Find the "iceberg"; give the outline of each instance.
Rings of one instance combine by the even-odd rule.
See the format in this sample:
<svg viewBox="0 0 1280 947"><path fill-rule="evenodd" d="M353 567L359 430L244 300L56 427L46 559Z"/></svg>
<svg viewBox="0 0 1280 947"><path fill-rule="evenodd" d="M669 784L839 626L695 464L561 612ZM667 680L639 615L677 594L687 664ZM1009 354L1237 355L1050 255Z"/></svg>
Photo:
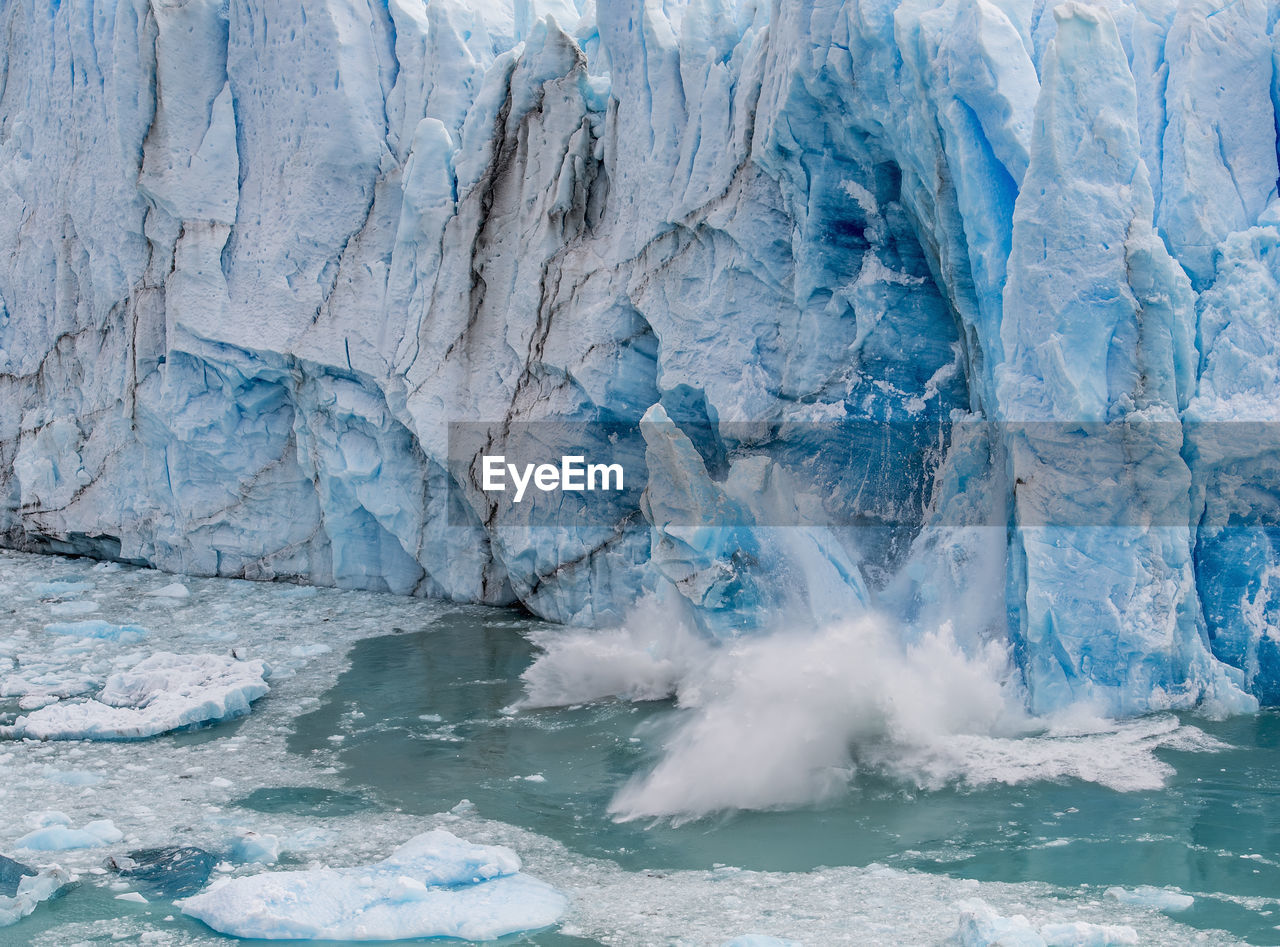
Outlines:
<svg viewBox="0 0 1280 947"><path fill-rule="evenodd" d="M133 668L110 675L96 697L82 700L61 700L17 718L12 728L12 737L42 740L120 740L139 739L234 718L249 713L251 703L268 693L267 668L261 661L247 661L211 654L179 655L161 651L139 662Z"/></svg>
<svg viewBox="0 0 1280 947"><path fill-rule="evenodd" d="M1086 703L1112 715L1198 707L1218 714L1280 701L1280 654L1272 634L1280 591L1274 465L1277 195L1275 17L1266 4L921 0L817 0L813 3L394 0L368 8L339 0L254 16L219 0L102 6L10 0L0 17L0 539L6 546L150 565L176 574L300 582L524 607L556 623L620 627L642 599L657 596L714 642L892 611L908 646L949 609L963 648L1007 643L1035 713ZM572 447L592 461L623 457L634 492L594 508L503 503L482 487L478 451L454 443L458 423L495 455L530 433L564 447L563 425L588 432ZM64 617L85 618L94 603L48 587ZM27 726L62 718L80 704L34 711ZM1227 434L1240 421L1263 425L1249 438Z"/></svg>
<svg viewBox="0 0 1280 947"><path fill-rule="evenodd" d="M375 941L435 937L490 940L518 932L551 926L567 911L567 899L548 885L521 873L519 858L507 848L470 844L443 830L434 830L412 838L384 860L369 866L265 872L224 881L181 903L182 911L221 933L243 938Z"/></svg>

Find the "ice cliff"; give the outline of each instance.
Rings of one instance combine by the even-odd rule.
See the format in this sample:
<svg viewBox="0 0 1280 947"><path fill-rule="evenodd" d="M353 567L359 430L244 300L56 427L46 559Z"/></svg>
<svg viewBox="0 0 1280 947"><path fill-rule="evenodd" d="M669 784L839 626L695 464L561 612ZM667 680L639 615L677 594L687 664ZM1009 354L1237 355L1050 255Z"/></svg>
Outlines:
<svg viewBox="0 0 1280 947"><path fill-rule="evenodd" d="M949 616L962 643L1010 642L1034 709L1090 698L1111 712L1280 699L1280 536L1274 531L1280 390L1280 244L1276 120L1279 5L1258 0L1142 0L1052 4L1037 0L304 0L7 0L0 12L0 528L7 545L135 560L190 574L277 578L525 606L555 621L601 626L621 620L642 593L662 598L713 637L888 608L912 631ZM485 446L568 422L601 431L587 453L627 452L644 490L588 517L562 507L544 524L480 491L474 468L450 448L452 421L482 425ZM604 434L641 421L642 440Z"/></svg>

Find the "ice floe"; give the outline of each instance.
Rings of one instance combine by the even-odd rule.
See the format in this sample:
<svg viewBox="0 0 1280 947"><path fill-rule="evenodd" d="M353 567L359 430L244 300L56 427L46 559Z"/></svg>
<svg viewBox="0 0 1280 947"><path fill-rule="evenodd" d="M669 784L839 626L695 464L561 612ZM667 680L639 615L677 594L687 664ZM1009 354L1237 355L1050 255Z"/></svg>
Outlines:
<svg viewBox="0 0 1280 947"><path fill-rule="evenodd" d="M380 863L352 868L265 872L228 881L186 900L181 909L219 932L244 938L382 940L447 936L475 940L485 940L552 925L566 912L568 900L551 886L519 872L520 862L510 849L470 844L441 829L415 836Z"/></svg>
<svg viewBox="0 0 1280 947"><path fill-rule="evenodd" d="M162 651L138 663L130 670L111 674L97 698L79 701L60 701L18 718L13 729L15 737L46 740L65 739L137 739L248 714L251 702L267 694L266 667L260 660L243 661L213 654L180 655Z"/></svg>
<svg viewBox="0 0 1280 947"><path fill-rule="evenodd" d="M16 841L15 847L31 851L59 851L99 847L120 841L124 836L111 820L103 819L89 821L81 828L73 828L69 817L57 810L36 815L33 819L37 827Z"/></svg>
<svg viewBox="0 0 1280 947"><path fill-rule="evenodd" d="M960 902L961 916L959 927L951 942L959 947L1111 947L1121 945L1135 945L1139 943L1137 932L1131 927L1124 925L1102 925L1079 921L1042 924L1037 928L1023 915L1002 916L980 898Z"/></svg>
<svg viewBox="0 0 1280 947"><path fill-rule="evenodd" d="M1188 909L1196 902L1194 897L1171 889L1145 885L1129 889L1117 886L1108 888L1105 892L1106 897L1123 903L1153 908L1165 912L1180 912Z"/></svg>

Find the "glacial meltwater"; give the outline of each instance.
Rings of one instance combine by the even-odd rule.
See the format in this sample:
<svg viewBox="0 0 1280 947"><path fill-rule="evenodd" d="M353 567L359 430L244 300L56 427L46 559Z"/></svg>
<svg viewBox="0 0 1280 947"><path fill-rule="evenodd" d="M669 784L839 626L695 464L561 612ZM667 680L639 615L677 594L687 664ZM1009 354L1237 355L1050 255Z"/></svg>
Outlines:
<svg viewBox="0 0 1280 947"><path fill-rule="evenodd" d="M167 846L193 847L213 855L210 883L270 872L369 865L418 834L442 827L467 842L506 846L521 857L524 872L564 893L570 906L557 927L504 938L497 943L719 945L750 932L807 944L938 943L982 923L1038 936L1046 943L1280 943L1280 716L1270 712L1218 721L1168 715L978 743L985 765L941 782L883 764L889 752L855 753L846 788L819 805L688 818L617 818L617 793L655 764L676 723L690 712L669 700L603 700L557 708L524 707L525 673L555 629L505 610L460 607L386 595L225 580L181 578L119 565L0 553L0 726L9 728L43 704L81 701L96 683L161 651L264 661L270 690L246 715L181 732L129 741L11 739L0 743L0 852L40 872L59 864L77 883L0 933L0 944L144 943L182 945L230 942L108 859ZM50 827L87 847L25 848Z"/></svg>

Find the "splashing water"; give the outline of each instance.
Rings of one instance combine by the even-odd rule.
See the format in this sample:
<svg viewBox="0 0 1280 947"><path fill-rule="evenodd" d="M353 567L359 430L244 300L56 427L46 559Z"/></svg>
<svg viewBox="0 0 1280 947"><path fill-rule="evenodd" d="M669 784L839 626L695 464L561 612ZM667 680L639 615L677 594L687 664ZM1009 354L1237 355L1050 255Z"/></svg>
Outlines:
<svg viewBox="0 0 1280 947"><path fill-rule="evenodd" d="M1031 717L1024 709L1024 693L1006 646L993 640L968 652L959 645L949 621L905 644L890 618L873 614L811 631L793 630L711 644L648 599L626 625L603 634L552 630L534 636L543 653L523 675L527 693L520 707L566 706L611 697L639 702L674 697L680 713L650 726L662 727L660 756L650 769L634 777L615 796L610 810L618 821L668 817L678 823L728 809L760 810L829 802L847 791L861 766L923 788L1077 779L1123 790L1158 788L1173 770L1153 754L1160 747L1208 751L1222 748L1216 740L1166 714L1115 723L1080 704L1046 718Z"/></svg>

